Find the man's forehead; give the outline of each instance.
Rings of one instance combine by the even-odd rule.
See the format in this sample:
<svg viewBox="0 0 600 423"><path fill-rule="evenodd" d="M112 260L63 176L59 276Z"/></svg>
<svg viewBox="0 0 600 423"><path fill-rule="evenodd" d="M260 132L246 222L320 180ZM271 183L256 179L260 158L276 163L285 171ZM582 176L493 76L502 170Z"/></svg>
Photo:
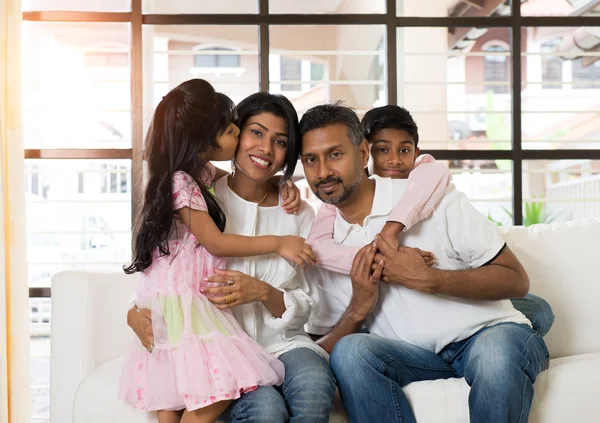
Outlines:
<svg viewBox="0 0 600 423"><path fill-rule="evenodd" d="M313 154L334 148L353 145L348 133L348 128L346 124L340 123L329 125L311 130L304 134L302 138L303 150L303 154Z"/></svg>

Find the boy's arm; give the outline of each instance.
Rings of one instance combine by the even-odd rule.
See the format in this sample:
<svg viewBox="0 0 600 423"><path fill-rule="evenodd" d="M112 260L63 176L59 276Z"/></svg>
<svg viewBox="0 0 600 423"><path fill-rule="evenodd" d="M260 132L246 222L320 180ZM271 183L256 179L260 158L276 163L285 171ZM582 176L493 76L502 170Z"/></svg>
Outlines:
<svg viewBox="0 0 600 423"><path fill-rule="evenodd" d="M334 225L336 216L336 209L333 205L323 204L320 208L315 219L307 240L307 242L312 249L317 259L317 266L336 272L349 275L353 260L360 247L352 247L336 244L333 238Z"/></svg>
<svg viewBox="0 0 600 423"><path fill-rule="evenodd" d="M443 196L451 180L451 173L447 167L440 163L436 162L434 158L430 155L423 155L408 176L406 190L401 199L389 216L387 221L402 223L404 232L408 230L417 223L429 217Z"/></svg>

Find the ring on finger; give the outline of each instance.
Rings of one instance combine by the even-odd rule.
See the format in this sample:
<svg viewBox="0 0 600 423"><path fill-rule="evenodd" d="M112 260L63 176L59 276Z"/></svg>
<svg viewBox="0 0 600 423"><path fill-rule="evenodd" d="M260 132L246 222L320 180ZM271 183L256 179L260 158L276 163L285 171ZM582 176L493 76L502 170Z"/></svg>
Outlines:
<svg viewBox="0 0 600 423"><path fill-rule="evenodd" d="M226 304L230 304L234 302L235 300L235 298L233 294L228 294L225 298L225 302Z"/></svg>
<svg viewBox="0 0 600 423"><path fill-rule="evenodd" d="M148 349L149 353L152 353L155 348L155 344L154 339L153 339L151 344Z"/></svg>
<svg viewBox="0 0 600 423"><path fill-rule="evenodd" d="M229 277L228 281L227 282L228 285L230 286L234 284L234 282L232 278L233 277Z"/></svg>

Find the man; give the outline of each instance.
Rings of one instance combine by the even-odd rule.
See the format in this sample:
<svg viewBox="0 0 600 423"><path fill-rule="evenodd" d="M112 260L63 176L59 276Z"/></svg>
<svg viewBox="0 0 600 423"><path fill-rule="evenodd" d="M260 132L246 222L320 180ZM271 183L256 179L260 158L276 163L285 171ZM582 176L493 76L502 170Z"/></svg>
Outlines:
<svg viewBox="0 0 600 423"><path fill-rule="evenodd" d="M533 387L537 374L547 368L549 354L541 336L531 328L529 320L512 306L508 298L524 296L528 292L529 282L524 269L502 240L495 226L477 211L464 195L451 186L430 218L416 225L400 238L400 244L434 252L438 268L429 268L415 249L403 247L393 249L379 238L372 242L403 193L406 180L366 177L364 170L369 160L369 146L363 135L357 116L352 110L338 105L316 106L304 114L301 123L302 146L301 157L306 177L314 193L323 201L337 207L334 240L343 245L366 245L355 258L350 277L324 271L324 277L318 278L320 307L319 313L308 325L308 332L323 336L318 343L331 354L331 363L346 410L352 422L415 422L414 415L402 388L413 381L457 377L464 377L471 388L469 402L471 422L507 422L526 421L533 396ZM364 324L371 334L358 334Z"/></svg>

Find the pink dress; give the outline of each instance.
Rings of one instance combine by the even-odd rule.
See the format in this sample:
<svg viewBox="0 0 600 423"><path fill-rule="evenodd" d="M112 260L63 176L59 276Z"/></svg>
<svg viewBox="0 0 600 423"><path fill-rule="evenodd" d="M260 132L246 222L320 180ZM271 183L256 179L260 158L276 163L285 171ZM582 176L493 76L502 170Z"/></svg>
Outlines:
<svg viewBox="0 0 600 423"><path fill-rule="evenodd" d="M213 273L214 268L225 268L225 260L213 256L200 245L187 227L177 217L174 229L169 239L170 255L161 257L155 252L152 264L140 277L136 292L137 307L151 309L155 348L151 355L136 337L125 358L120 381L119 398L141 410L194 410L218 401L238 399L242 393L264 386L279 385L284 379L284 364L269 354L243 331L230 311L220 311L200 291L199 282ZM176 210L184 207L206 211L206 203L195 180L184 172L178 171L173 178L173 206ZM201 179L208 185L214 177L215 172L212 165Z"/></svg>

